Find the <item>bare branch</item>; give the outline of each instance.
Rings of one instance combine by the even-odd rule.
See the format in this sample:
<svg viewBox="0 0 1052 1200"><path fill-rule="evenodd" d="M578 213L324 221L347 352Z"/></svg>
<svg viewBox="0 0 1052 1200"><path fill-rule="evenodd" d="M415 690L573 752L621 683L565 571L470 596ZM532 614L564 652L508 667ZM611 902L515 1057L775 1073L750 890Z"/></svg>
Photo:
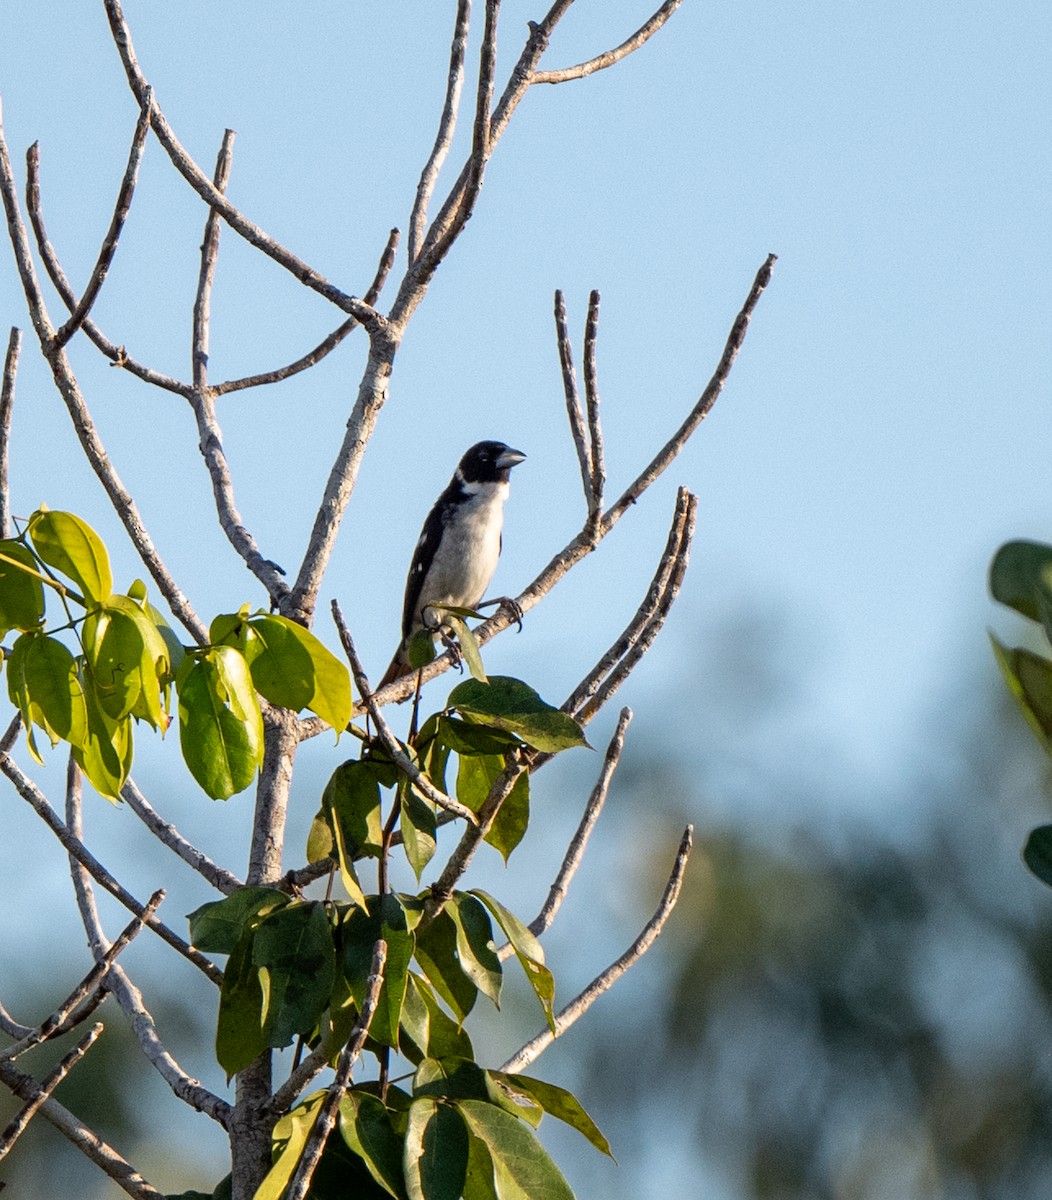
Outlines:
<svg viewBox="0 0 1052 1200"><path fill-rule="evenodd" d="M180 144L156 101L151 110L151 125L174 166L205 203L215 208L236 233L291 273L297 280L361 322L370 333L384 326L384 319L371 306L339 289L244 216L216 187ZM103 0L113 37L132 91L141 108L150 89L137 61L129 29L118 0Z"/></svg>
<svg viewBox="0 0 1052 1200"><path fill-rule="evenodd" d="M173 825L166 821L154 810L130 777L121 790L121 796L135 814L159 841L169 848L220 892L228 895L244 885L233 873L218 865L181 835Z"/></svg>
<svg viewBox="0 0 1052 1200"><path fill-rule="evenodd" d="M605 470L603 442L600 420L600 404L597 379L596 350L600 294L596 289L590 293L584 339L584 377L587 409L590 451L591 485L593 504L589 528L593 535L597 532L605 482Z"/></svg>
<svg viewBox="0 0 1052 1200"><path fill-rule="evenodd" d="M386 943L381 939L375 944L364 998L359 1016L338 1059L335 1076L316 1117L298 1164L285 1194L287 1200L304 1200L312 1178L338 1115L340 1102L350 1083L352 1069L364 1045L379 999L387 950Z"/></svg>
<svg viewBox="0 0 1052 1200"><path fill-rule="evenodd" d="M445 98L434 145L421 174L411 217L408 251L408 261L411 266L418 256L424 235L428 208L441 168L445 161L452 143L464 80L465 54L470 16L471 0L458 0L456 17L450 52L450 63Z"/></svg>
<svg viewBox="0 0 1052 1200"><path fill-rule="evenodd" d="M101 246L97 260L84 291L69 318L55 334L55 347L64 346L80 327L93 306L104 282L116 251L118 241L129 213L149 126L152 93L147 92L136 126L126 168L109 228Z"/></svg>
<svg viewBox="0 0 1052 1200"><path fill-rule="evenodd" d="M344 619L338 601L332 600L332 611L342 645L351 667L355 682L374 721L384 749L398 768L424 797L450 813L474 825L479 821L474 812L436 787L408 756L392 732L379 707L375 704L369 682Z"/></svg>
<svg viewBox="0 0 1052 1200"><path fill-rule="evenodd" d="M0 1162L5 1157L35 1114L47 1100L76 1063L80 1060L102 1032L104 1026L97 1022L93 1027L44 1079L35 1092L0 1135Z"/></svg>
<svg viewBox="0 0 1052 1200"><path fill-rule="evenodd" d="M626 731L633 715L632 710L626 707L621 710L617 726L608 746L601 771L590 795L580 822L568 848L559 872L549 891L546 901L538 915L528 926L536 937L542 935L551 925L565 898L573 878L583 858L592 831L602 811L614 773L619 763Z"/></svg>
<svg viewBox="0 0 1052 1200"><path fill-rule="evenodd" d="M660 934L677 901L693 841L693 826L687 826L679 845L674 864L659 905L653 916L633 943L620 957L598 976L572 1001L555 1016L555 1033L547 1026L502 1066L500 1070L507 1073L517 1073L523 1070L585 1013L597 999L624 975L646 952Z"/></svg>
<svg viewBox="0 0 1052 1200"><path fill-rule="evenodd" d="M360 323L356 318L350 317L305 355L282 368L221 383L211 388L212 394L217 397L229 393L281 381L291 377L313 366L339 345ZM375 305L394 263L399 237L399 230L395 228L391 230L374 279L364 298L366 303Z"/></svg>
<svg viewBox="0 0 1052 1200"><path fill-rule="evenodd" d="M587 429L579 395L573 359L572 345L569 334L564 296L562 290L556 290L554 312L558 347L568 417L579 464L586 503L586 511L589 516L596 510Z"/></svg>
<svg viewBox="0 0 1052 1200"><path fill-rule="evenodd" d="M562 707L583 724L587 723L620 685L653 643L680 589L689 559L689 552L696 522L697 497L684 488L679 488L675 510L665 549L644 600L630 622L589 674L578 686Z"/></svg>
<svg viewBox="0 0 1052 1200"><path fill-rule="evenodd" d="M165 1196L147 1183L127 1161L55 1099L47 1098L39 1112L79 1150L106 1173L124 1192L135 1200L165 1200ZM33 1078L7 1062L0 1061L0 1081L23 1100L30 1101L38 1094L40 1088Z"/></svg>
<svg viewBox="0 0 1052 1200"><path fill-rule="evenodd" d="M10 534L11 507L9 485L9 460L10 434L17 368L22 338L21 330L16 327L11 327L4 363L2 383L0 387L0 537L7 538Z"/></svg>
<svg viewBox="0 0 1052 1200"><path fill-rule="evenodd" d="M61 819L38 788L20 769L6 751L0 754L0 770L12 783L18 792L45 822L71 856L75 858L100 885L137 916L142 916L147 909L125 889L87 849L79 838ZM148 919L147 923L154 932L207 975L218 986L222 984L222 973L206 958L187 944L155 916Z"/></svg>
<svg viewBox="0 0 1052 1200"><path fill-rule="evenodd" d="M42 262L65 307L71 312L77 308L78 300L62 268L55 251L48 238L43 219L40 200L39 163L39 148L35 143L27 154L27 194L29 215ZM185 396L190 395L190 386L145 366L128 356L124 345L119 346L106 337L90 317L85 316L81 322L84 332L106 358L112 360L110 365L125 369L139 378L160 388Z"/></svg>
<svg viewBox="0 0 1052 1200"><path fill-rule="evenodd" d="M0 1051L0 1059L11 1060L38 1044L63 1034L84 1021L98 1005L103 994L100 986L118 955L127 947L157 909L164 898L164 890L157 890L150 899L142 915L129 923L107 951L57 1009L36 1028L23 1036L14 1044Z"/></svg>
<svg viewBox="0 0 1052 1200"><path fill-rule="evenodd" d="M200 643L207 641L207 631L170 575L152 543L136 506L106 454L63 349L54 346L53 332L30 253L27 232L20 214L11 161L0 121L0 182L9 233L32 322L57 387L65 402L85 454L103 486L137 551L175 615Z"/></svg>
<svg viewBox="0 0 1052 1200"><path fill-rule="evenodd" d="M104 985L114 996L129 1022L142 1051L177 1097L196 1110L204 1113L223 1126L228 1127L231 1106L204 1087L184 1070L166 1048L160 1038L154 1019L146 1007L141 993L118 963L112 961ZM102 928L89 875L79 855L70 852L70 869L79 910L91 950L97 961L104 959L110 947ZM71 754L67 773L66 814L68 830L78 845L82 845L81 773Z"/></svg>
<svg viewBox="0 0 1052 1200"><path fill-rule="evenodd" d="M613 65L640 47L663 26L683 0L666 0L647 22L628 39L615 48L574 66L555 70L539 71L534 74L532 83L556 84L570 80L583 78L590 74Z"/></svg>
<svg viewBox="0 0 1052 1200"><path fill-rule="evenodd" d="M198 283L193 309L192 338L192 377L195 390L200 391L207 386L207 372L211 297L219 248L220 224L218 212L214 207L209 207L201 249L201 259ZM213 180L214 186L221 193L225 193L229 180L232 162L234 130L226 129L218 155Z"/></svg>

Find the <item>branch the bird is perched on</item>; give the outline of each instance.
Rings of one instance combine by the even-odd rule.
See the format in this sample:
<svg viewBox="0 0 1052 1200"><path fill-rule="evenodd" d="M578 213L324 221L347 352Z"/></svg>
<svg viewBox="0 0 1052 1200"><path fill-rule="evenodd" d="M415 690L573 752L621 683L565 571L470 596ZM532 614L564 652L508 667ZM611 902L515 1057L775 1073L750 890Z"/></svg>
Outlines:
<svg viewBox="0 0 1052 1200"><path fill-rule="evenodd" d="M402 642L379 685L379 689L413 671L409 653L410 640L423 629L444 634L443 608L477 608L495 572L502 546L503 507L510 490L510 470L527 456L499 441L481 441L465 452L447 488L442 492L425 521L413 557L406 583L402 622Z"/></svg>

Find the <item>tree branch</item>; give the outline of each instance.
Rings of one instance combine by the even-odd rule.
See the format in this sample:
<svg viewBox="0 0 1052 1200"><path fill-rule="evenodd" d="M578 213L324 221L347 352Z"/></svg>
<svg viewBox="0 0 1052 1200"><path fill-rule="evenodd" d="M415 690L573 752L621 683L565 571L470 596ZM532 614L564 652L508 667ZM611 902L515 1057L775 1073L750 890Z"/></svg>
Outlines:
<svg viewBox="0 0 1052 1200"><path fill-rule="evenodd" d="M532 80L534 84L556 84L570 80L583 78L597 71L613 65L640 47L663 26L683 0L666 0L647 22L628 39L615 48L574 66L560 69L535 72Z"/></svg>
<svg viewBox="0 0 1052 1200"><path fill-rule="evenodd" d="M586 504L586 514L590 517L597 508L593 489L592 468L585 417L580 400L573 358L572 343L569 334L564 295L561 290L556 290L554 309L557 342L569 423L577 455Z"/></svg>
<svg viewBox="0 0 1052 1200"><path fill-rule="evenodd" d="M558 1037L583 1016L596 1000L625 974L646 952L660 934L677 901L693 839L693 826L687 826L680 842L675 861L660 903L653 916L630 947L564 1008L555 1016L555 1032L546 1027L525 1045L500 1068L504 1073L519 1073L531 1063Z"/></svg>
<svg viewBox="0 0 1052 1200"><path fill-rule="evenodd" d="M9 462L10 436L16 377L22 338L21 330L13 326L10 331L0 388L0 537L6 538L10 536L11 508L9 477Z"/></svg>
<svg viewBox="0 0 1052 1200"><path fill-rule="evenodd" d="M127 165L108 230L101 246L97 260L84 291L68 319L55 334L54 341L56 348L64 346L81 326L94 304L104 282L115 253L118 241L129 213L149 126L152 95L148 90L145 96L133 137Z"/></svg>
<svg viewBox="0 0 1052 1200"><path fill-rule="evenodd" d="M112 962L103 986L114 995L129 1022L142 1051L177 1097L196 1110L202 1112L226 1128L230 1118L230 1105L211 1092L183 1070L161 1041L154 1019L146 1007L141 993L118 963ZM101 925L88 872L79 855L70 852L70 869L78 907L91 950L97 961L104 959L110 947ZM71 754L67 773L66 810L67 826L72 836L81 844L81 774Z"/></svg>

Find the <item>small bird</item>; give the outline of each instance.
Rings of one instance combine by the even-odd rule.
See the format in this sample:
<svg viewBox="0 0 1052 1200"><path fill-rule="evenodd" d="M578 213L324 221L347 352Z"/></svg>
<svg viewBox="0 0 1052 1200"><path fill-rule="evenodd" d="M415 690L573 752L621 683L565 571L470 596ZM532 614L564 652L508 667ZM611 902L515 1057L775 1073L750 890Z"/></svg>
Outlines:
<svg viewBox="0 0 1052 1200"><path fill-rule="evenodd" d="M378 687L382 687L413 671L406 654L411 637L423 628L442 634L442 616L435 606L477 608L494 574L502 547L503 508L510 489L510 470L527 456L499 441L480 441L465 452L451 480L434 505L424 523L409 570L405 592L400 646Z"/></svg>

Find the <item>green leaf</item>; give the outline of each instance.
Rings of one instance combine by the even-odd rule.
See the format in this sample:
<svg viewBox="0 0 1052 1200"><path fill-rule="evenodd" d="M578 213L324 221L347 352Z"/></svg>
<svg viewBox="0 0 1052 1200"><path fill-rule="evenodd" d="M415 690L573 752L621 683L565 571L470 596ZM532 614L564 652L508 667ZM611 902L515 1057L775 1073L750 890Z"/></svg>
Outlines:
<svg viewBox="0 0 1052 1200"><path fill-rule="evenodd" d="M245 658L233 647L217 646L203 652L177 679L179 702L180 741L184 759L197 782L210 797L224 799L248 787L263 759L263 722Z"/></svg>
<svg viewBox="0 0 1052 1200"><path fill-rule="evenodd" d="M463 1118L471 1137L484 1143L492 1161L496 1194L502 1200L531 1200L535 1197L542 1197L546 1200L574 1200L573 1194L566 1181L530 1129L503 1109L485 1101L467 1099L452 1102Z"/></svg>
<svg viewBox="0 0 1052 1200"><path fill-rule="evenodd" d="M462 1022L474 1005L478 989L461 967L457 957L457 927L451 916L444 909L433 921L417 932L415 955L417 963L428 982L451 1009L458 1021Z"/></svg>
<svg viewBox="0 0 1052 1200"><path fill-rule="evenodd" d="M406 648L406 660L413 669L417 670L427 665L434 660L437 656L433 633L427 629L422 629L415 632L411 637Z"/></svg>
<svg viewBox="0 0 1052 1200"><path fill-rule="evenodd" d="M83 659L78 659L79 678L86 706L86 731L82 744L72 746L73 756L98 793L114 802L120 799L120 791L130 772L133 755L133 739L130 716L116 721L106 713L98 702L93 679L86 671Z"/></svg>
<svg viewBox="0 0 1052 1200"><path fill-rule="evenodd" d="M1007 543L997 551L990 568L990 589L994 599L1015 609L1036 622L1042 619L1040 598L1052 596L1052 547L1041 543L1020 540Z"/></svg>
<svg viewBox="0 0 1052 1200"><path fill-rule="evenodd" d="M207 903L188 914L191 942L198 949L207 953L230 954L246 928L258 922L258 918L290 903L290 896L279 890L267 887L243 887L221 900Z"/></svg>
<svg viewBox="0 0 1052 1200"><path fill-rule="evenodd" d="M252 1200L281 1200L292 1177L302 1154L324 1098L324 1093L315 1093L280 1119L273 1130L274 1161L271 1169L256 1192Z"/></svg>
<svg viewBox="0 0 1052 1200"><path fill-rule="evenodd" d="M351 683L348 669L304 626L279 615L267 614L251 618L249 624L265 648L252 660L251 669L256 688L272 703L296 711L307 708L329 723L339 736L350 720L352 711Z"/></svg>
<svg viewBox="0 0 1052 1200"><path fill-rule="evenodd" d="M263 992L258 971L253 962L254 928L248 927L234 946L223 975L216 1032L216 1058L229 1079L255 1061L265 1050L267 1044L263 1029Z"/></svg>
<svg viewBox="0 0 1052 1200"><path fill-rule="evenodd" d="M448 902L445 911L449 913L456 927L457 953L461 968L476 987L498 1007L502 981L502 968L495 951L490 917L482 903L474 896L467 893L455 893Z"/></svg>
<svg viewBox="0 0 1052 1200"><path fill-rule="evenodd" d="M168 723L160 702L160 690L171 678L169 656L164 640L156 627L144 611L126 596L112 595L99 607L89 612L83 624L81 639L101 706L108 715L116 720L133 713L141 716L156 728L166 728Z"/></svg>
<svg viewBox="0 0 1052 1200"><path fill-rule="evenodd" d="M373 1180L389 1194L399 1200L406 1195L403 1171L404 1141L395 1131L387 1108L377 1097L357 1089L352 1089L341 1098L339 1112L339 1131L346 1145L363 1160Z"/></svg>
<svg viewBox="0 0 1052 1200"><path fill-rule="evenodd" d="M0 638L12 629L27 631L36 628L42 622L45 608L42 583L39 577L36 560L30 550L22 542L4 539L0 541Z"/></svg>
<svg viewBox="0 0 1052 1200"><path fill-rule="evenodd" d="M437 737L446 747L461 756L496 755L505 755L508 749L520 744L519 740L512 735L501 730L450 717L443 714L439 716L437 724Z"/></svg>
<svg viewBox="0 0 1052 1200"><path fill-rule="evenodd" d="M490 1085L486 1072L470 1059L455 1057L443 1059L427 1058L420 1063L414 1076L412 1095L451 1099L467 1098L488 1100L490 1096Z"/></svg>
<svg viewBox="0 0 1052 1200"><path fill-rule="evenodd" d="M406 857L418 881L423 871L435 853L437 825L434 810L407 784L399 789L399 800L401 808L400 825Z"/></svg>
<svg viewBox="0 0 1052 1200"><path fill-rule="evenodd" d="M445 1012L428 982L414 972L410 971L402 1015L402 1035L399 1048L412 1062L417 1063L425 1057L440 1058L455 1057L469 1059L473 1058L473 1048L469 1037L465 1030Z"/></svg>
<svg viewBox="0 0 1052 1200"><path fill-rule="evenodd" d="M394 894L388 893L382 896L369 896L367 913L358 908L350 909L340 927L340 964L347 987L359 1011L364 1000L375 943L382 938L387 944L387 956L379 999L369 1033L374 1042L397 1048L402 1009L407 983L408 966L413 954L414 936L408 931L406 915Z"/></svg>
<svg viewBox="0 0 1052 1200"><path fill-rule="evenodd" d="M499 851L506 862L525 834L529 821L529 773L523 771L502 803L485 836L485 841ZM505 766L505 759L499 755L459 756L457 782L457 798L474 811L478 811Z"/></svg>
<svg viewBox="0 0 1052 1200"><path fill-rule="evenodd" d="M379 788L375 771L370 763L351 760L337 767L323 791L321 817L331 833L332 847L340 869L341 880L351 900L364 910L366 901L354 867L355 859L364 855L378 856L381 852L382 834ZM316 834L312 825L313 846L308 842L308 855L322 848L323 843L320 831Z"/></svg>
<svg viewBox="0 0 1052 1200"><path fill-rule="evenodd" d="M19 708L27 732L34 723L45 731L53 747L62 739L76 746L83 745L87 735L87 709L76 661L68 649L58 640L43 634L22 634L14 643L8 663L8 690L11 700Z"/></svg>
<svg viewBox="0 0 1052 1200"><path fill-rule="evenodd" d="M468 1134L463 1120L454 1108L427 1097L413 1100L409 1108L405 1141L403 1170L410 1200L460 1200L466 1174L468 1157Z"/></svg>
<svg viewBox="0 0 1052 1200"><path fill-rule="evenodd" d="M335 967L335 951L331 929L323 904L316 902L293 902L270 913L258 923L253 941L252 962L258 969L263 996L262 1023L266 1046L279 1048L289 1044L297 1034L306 1035L313 1029L329 1002Z"/></svg>
<svg viewBox="0 0 1052 1200"><path fill-rule="evenodd" d="M86 600L100 602L109 597L113 590L112 574L107 551L101 539L87 523L71 513L41 509L33 513L28 524L28 533L41 560L73 581Z"/></svg>
<svg viewBox="0 0 1052 1200"><path fill-rule="evenodd" d="M469 1136L469 1150L467 1170L463 1191L463 1200L500 1200L495 1185L493 1161L484 1142L477 1138Z"/></svg>
<svg viewBox="0 0 1052 1200"><path fill-rule="evenodd" d="M1026 865L1033 874L1048 886L1052 886L1052 824L1045 824L1033 829L1028 836L1023 852L1023 858Z"/></svg>
<svg viewBox="0 0 1052 1200"><path fill-rule="evenodd" d="M588 745L580 726L572 717L542 700L536 691L520 680L502 676L492 676L487 684L471 678L458 685L450 693L447 704L473 720L511 732L534 748L546 753L555 753L571 747Z"/></svg>
<svg viewBox="0 0 1052 1200"><path fill-rule="evenodd" d="M443 621L455 634L464 660L472 677L485 685L488 681L483 664L479 646L474 634L461 618L445 610Z"/></svg>
<svg viewBox="0 0 1052 1200"><path fill-rule="evenodd" d="M991 634L991 640L995 655L1009 688L1028 722L1046 751L1052 755L1052 663L1042 657L1024 649L1011 649L1003 645Z"/></svg>
<svg viewBox="0 0 1052 1200"><path fill-rule="evenodd" d="M480 889L472 889L470 894L482 901L504 931L541 1005L550 1028L555 1033L553 1004L555 987L553 976L544 964L543 949L534 934L512 913L486 892Z"/></svg>
<svg viewBox="0 0 1052 1200"><path fill-rule="evenodd" d="M545 1112L580 1132L590 1143L603 1153L614 1158L608 1141L574 1095L565 1089L529 1076L490 1071L489 1076L500 1086L517 1097L525 1097L538 1103Z"/></svg>

